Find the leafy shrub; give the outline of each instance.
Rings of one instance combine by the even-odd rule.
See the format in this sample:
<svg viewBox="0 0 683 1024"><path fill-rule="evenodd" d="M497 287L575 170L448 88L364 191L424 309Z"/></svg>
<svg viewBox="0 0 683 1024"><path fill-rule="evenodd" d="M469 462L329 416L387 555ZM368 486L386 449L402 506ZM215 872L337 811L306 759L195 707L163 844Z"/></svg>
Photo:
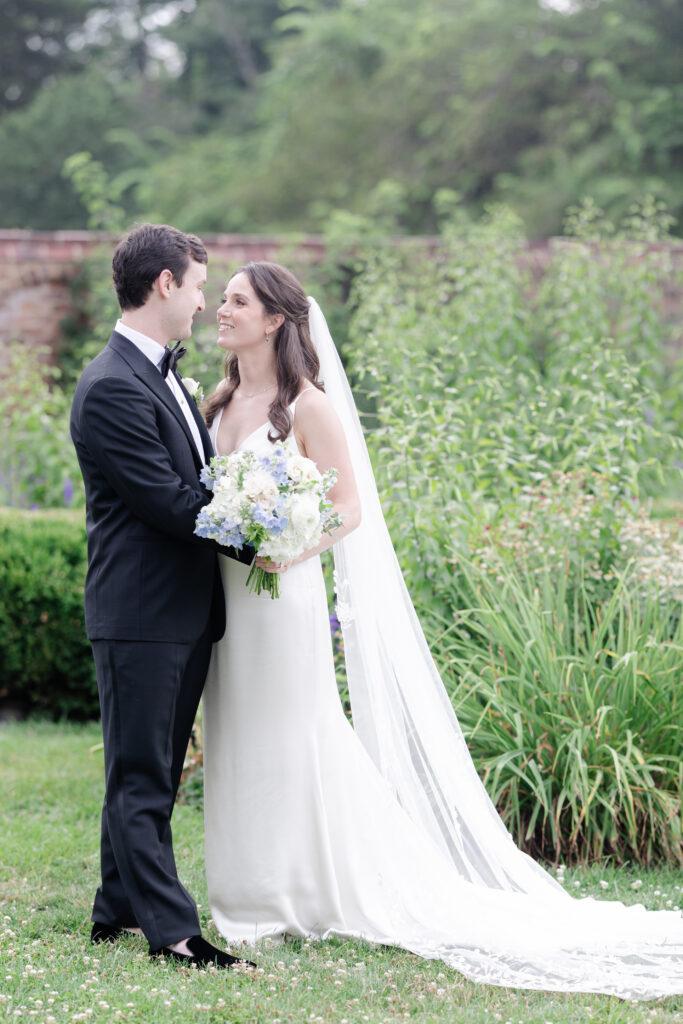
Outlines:
<svg viewBox="0 0 683 1024"><path fill-rule="evenodd" d="M642 212L634 240L605 230L590 203L574 215L574 228L584 236L557 244L541 286L534 285L522 261L523 239L513 216L497 209L476 224L454 219L429 261L418 248L370 252L354 287L349 359L355 379L373 405L368 437L383 505L397 554L474 756L495 802L519 842L540 856L585 859L601 856L646 861L680 856L683 724L678 689L682 675L680 541L668 526L655 522L637 505L640 489L662 465L670 482L682 447L674 415L662 416L658 390L665 374L662 264L642 249L642 240L659 231L659 210Z"/></svg>
<svg viewBox="0 0 683 1024"><path fill-rule="evenodd" d="M55 717L66 716L83 719L97 716L99 709L92 654L85 633L83 606L83 587L86 569L86 534L82 514L66 511L24 511L3 508L0 512L0 587L3 597L0 607L0 699L23 703L28 709L47 713Z"/></svg>
<svg viewBox="0 0 683 1024"><path fill-rule="evenodd" d="M611 479L595 474L555 471L544 481L522 487L515 500L493 525L487 523L468 558L500 582L505 565L524 577L555 571L566 578L566 591L573 601L573 590L580 589L594 603L610 600L617 576L624 578L634 594L640 593L645 600L655 588L660 602L676 604L683 601L683 543L680 539L680 525L653 520L645 508L639 507L634 496L625 501L615 497L616 486Z"/></svg>
<svg viewBox="0 0 683 1024"><path fill-rule="evenodd" d="M471 534L498 520L523 487L533 487L557 471L608 480L613 502L637 495L645 467L666 466L670 482L681 477L674 464L683 447L673 422L653 423L658 397L643 366L626 358L633 350L632 324L650 323L661 310L663 284L650 269L647 284L616 294L617 269L626 275L633 253L625 242L596 252L594 240L558 244L542 286L534 291L520 259L523 240L511 214L495 210L481 222L451 228L429 262L418 249L376 251L367 258L365 271L356 279L349 359L355 379L374 405L370 443L392 537L416 598L427 605L436 595L441 568L457 550L470 550ZM608 333L625 324L626 338ZM648 337L663 339L653 328Z"/></svg>
<svg viewBox="0 0 683 1024"><path fill-rule="evenodd" d="M3 444L0 450L0 504L18 507L51 507L78 506L84 504L84 490L75 451L69 435L70 397L58 387L59 371L47 363L28 358L22 345L14 345L9 348L8 359L0 375L0 416L3 426Z"/></svg>

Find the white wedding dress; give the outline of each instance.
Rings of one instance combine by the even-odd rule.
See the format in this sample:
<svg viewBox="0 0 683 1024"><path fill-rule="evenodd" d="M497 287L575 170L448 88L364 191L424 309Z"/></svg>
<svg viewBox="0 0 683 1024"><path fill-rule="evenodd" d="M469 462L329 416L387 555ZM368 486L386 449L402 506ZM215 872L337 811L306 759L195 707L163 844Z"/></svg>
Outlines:
<svg viewBox="0 0 683 1024"><path fill-rule="evenodd" d="M683 920L677 912L651 912L614 902L572 899L544 870L516 849L493 813L473 813L473 820L462 823L463 849L476 847L478 829L485 838L492 829L515 868L482 867L477 874L420 823L420 810L409 807L382 773L343 712L336 685L325 586L318 556L296 565L280 577L280 600L247 592L247 566L221 556L227 611L226 636L215 646L203 700L206 861L210 909L219 932L232 944L290 935L322 939L332 935L400 946L423 957L438 958L475 981L526 988L610 993L633 999L683 992ZM248 436L240 447L267 453L269 423ZM455 738L452 751L468 758L463 742ZM462 787L481 784L460 772ZM297 450L292 434L284 445ZM220 417L211 429L214 445Z"/></svg>

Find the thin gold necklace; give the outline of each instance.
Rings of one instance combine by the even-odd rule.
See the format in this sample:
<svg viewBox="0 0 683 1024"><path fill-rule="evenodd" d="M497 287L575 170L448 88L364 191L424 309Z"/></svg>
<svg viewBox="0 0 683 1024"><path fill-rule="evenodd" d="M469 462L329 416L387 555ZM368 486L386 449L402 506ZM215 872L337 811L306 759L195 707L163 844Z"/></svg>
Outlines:
<svg viewBox="0 0 683 1024"><path fill-rule="evenodd" d="M272 384L256 392L250 393L242 392L243 397L250 398L256 397L256 396L266 392L276 387L276 384ZM240 387L241 390L241 384Z"/></svg>

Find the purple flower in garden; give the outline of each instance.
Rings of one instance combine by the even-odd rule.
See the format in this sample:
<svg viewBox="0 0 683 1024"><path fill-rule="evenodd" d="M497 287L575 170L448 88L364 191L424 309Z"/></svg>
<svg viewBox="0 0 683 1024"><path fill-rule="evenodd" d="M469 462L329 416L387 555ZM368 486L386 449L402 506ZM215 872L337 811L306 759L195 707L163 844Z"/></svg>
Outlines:
<svg viewBox="0 0 683 1024"><path fill-rule="evenodd" d="M67 508L71 503L74 496L74 489L72 480L68 477L64 479L63 490L63 503Z"/></svg>
<svg viewBox="0 0 683 1024"><path fill-rule="evenodd" d="M343 650L343 636L341 630L341 625L335 611L329 614L330 627L335 650L339 656Z"/></svg>

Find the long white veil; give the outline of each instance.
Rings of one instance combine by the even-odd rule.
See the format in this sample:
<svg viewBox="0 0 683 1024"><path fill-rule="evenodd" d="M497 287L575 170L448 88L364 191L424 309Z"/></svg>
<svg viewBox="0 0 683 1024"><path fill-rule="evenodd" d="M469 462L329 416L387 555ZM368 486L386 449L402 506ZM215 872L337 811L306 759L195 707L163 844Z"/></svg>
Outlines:
<svg viewBox="0 0 683 1024"><path fill-rule="evenodd" d="M428 957L438 956L475 980L534 988L607 992L634 999L683 992L683 919L679 913L651 912L611 902L572 899L546 871L518 849L497 813L475 769L452 706L429 651L401 573L385 523L357 410L345 373L322 313L315 300L310 298L310 332L320 360L320 377L344 428L361 501L362 521L359 528L334 546L337 610L342 629L354 728L373 761L411 819L446 856L458 877L481 889L482 901L500 893L501 913L524 914L524 907L547 907L548 928L554 931L549 943L518 919L519 945L514 954L496 952L494 933L490 949L467 949L446 943L442 934L432 942L406 943L409 949ZM577 935L577 926L585 940L557 952L559 934ZM511 910L508 894L517 894Z"/></svg>

